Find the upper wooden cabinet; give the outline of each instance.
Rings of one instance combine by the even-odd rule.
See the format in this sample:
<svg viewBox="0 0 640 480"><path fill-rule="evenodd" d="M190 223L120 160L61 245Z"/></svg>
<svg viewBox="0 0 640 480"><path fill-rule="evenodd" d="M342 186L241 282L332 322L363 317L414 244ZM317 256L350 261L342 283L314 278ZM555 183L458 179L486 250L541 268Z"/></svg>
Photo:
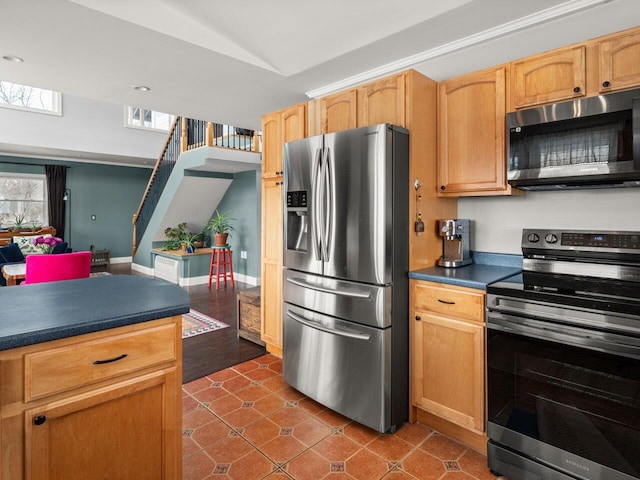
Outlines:
<svg viewBox="0 0 640 480"><path fill-rule="evenodd" d="M263 149L262 158L262 174L263 178L271 178L283 176L283 161L282 152L283 144L287 142L303 138L306 136L306 104L302 103L283 110L262 116Z"/></svg>
<svg viewBox="0 0 640 480"><path fill-rule="evenodd" d="M626 33L614 35L594 42L597 51L599 67L598 72L598 91L602 93L634 87L640 85L640 27Z"/></svg>
<svg viewBox="0 0 640 480"><path fill-rule="evenodd" d="M511 70L513 85L513 107L518 108L527 107L544 103L566 100L586 95L586 49L585 45L581 45L526 58L512 63Z"/></svg>
<svg viewBox="0 0 640 480"><path fill-rule="evenodd" d="M506 93L506 68L502 66L458 77L439 83L438 90L438 187L440 196L502 195L512 193L506 179L505 135Z"/></svg>
<svg viewBox="0 0 640 480"><path fill-rule="evenodd" d="M359 127L384 123L389 123L400 126L407 127L406 106L406 74L398 74L362 86L357 89L358 117L357 123Z"/></svg>
<svg viewBox="0 0 640 480"><path fill-rule="evenodd" d="M309 135L321 134L384 123L389 123L407 128L411 120L407 115L407 104L411 96L412 80L416 73L410 71L371 82L352 89L340 92L309 102Z"/></svg>
<svg viewBox="0 0 640 480"><path fill-rule="evenodd" d="M328 133L356 128L358 126L357 119L357 91L353 89L320 98L321 133Z"/></svg>
<svg viewBox="0 0 640 480"><path fill-rule="evenodd" d="M562 101L585 96L595 96L614 91L640 87L640 27L634 28L511 62L512 94L507 106L509 110Z"/></svg>

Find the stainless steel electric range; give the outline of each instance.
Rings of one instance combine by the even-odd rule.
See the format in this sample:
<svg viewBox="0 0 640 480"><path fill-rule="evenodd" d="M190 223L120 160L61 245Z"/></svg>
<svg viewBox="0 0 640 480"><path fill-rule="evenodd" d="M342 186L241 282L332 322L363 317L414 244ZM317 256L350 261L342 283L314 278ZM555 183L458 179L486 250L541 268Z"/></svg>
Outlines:
<svg viewBox="0 0 640 480"><path fill-rule="evenodd" d="M488 431L488 463L491 470L512 480L627 480L640 478L640 232L555 230L535 230L525 229L522 236L523 274L487 286Z"/></svg>

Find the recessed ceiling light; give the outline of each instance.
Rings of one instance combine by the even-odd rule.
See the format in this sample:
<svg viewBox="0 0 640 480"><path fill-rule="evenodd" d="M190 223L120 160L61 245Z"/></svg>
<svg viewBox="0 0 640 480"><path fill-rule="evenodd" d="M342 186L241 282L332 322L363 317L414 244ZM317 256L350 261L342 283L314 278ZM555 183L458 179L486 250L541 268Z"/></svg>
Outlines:
<svg viewBox="0 0 640 480"><path fill-rule="evenodd" d="M150 87L142 85L140 86L134 86L133 88L138 91L145 92L150 91Z"/></svg>
<svg viewBox="0 0 640 480"><path fill-rule="evenodd" d="M24 61L23 59L17 56L11 55L6 55L2 57L5 60L14 63L23 63Z"/></svg>

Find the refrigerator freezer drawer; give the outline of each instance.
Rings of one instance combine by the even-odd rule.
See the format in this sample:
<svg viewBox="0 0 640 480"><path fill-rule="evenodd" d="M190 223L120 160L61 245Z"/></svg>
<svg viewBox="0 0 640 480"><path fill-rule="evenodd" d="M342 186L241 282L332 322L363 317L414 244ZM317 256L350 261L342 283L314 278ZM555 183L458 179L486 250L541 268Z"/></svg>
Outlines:
<svg viewBox="0 0 640 480"><path fill-rule="evenodd" d="M381 328L385 328L391 325L392 286L377 286L328 278L284 269L283 300L288 303L364 325Z"/></svg>
<svg viewBox="0 0 640 480"><path fill-rule="evenodd" d="M390 368L392 328L378 329L355 324L316 313L285 303L284 310L283 380L304 394L337 412L362 424L381 432L396 428L392 423Z"/></svg>

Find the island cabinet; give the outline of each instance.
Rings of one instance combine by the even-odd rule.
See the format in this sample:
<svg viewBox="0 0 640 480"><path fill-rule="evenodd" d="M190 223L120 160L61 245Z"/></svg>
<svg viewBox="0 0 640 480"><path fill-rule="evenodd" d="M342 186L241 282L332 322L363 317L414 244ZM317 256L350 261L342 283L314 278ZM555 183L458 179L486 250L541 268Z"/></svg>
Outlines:
<svg viewBox="0 0 640 480"><path fill-rule="evenodd" d="M486 451L485 401L485 325L484 320L485 292L480 290L411 279L410 284L411 322L411 421L417 420L480 451Z"/></svg>
<svg viewBox="0 0 640 480"><path fill-rule="evenodd" d="M507 69L504 65L443 81L438 84L438 187L440 196L509 195L513 193L507 182L507 173L505 147L506 84L507 80Z"/></svg>
<svg viewBox="0 0 640 480"><path fill-rule="evenodd" d="M181 315L1 351L0 356L0 411L0 480L160 479L179 480L181 473Z"/></svg>
<svg viewBox="0 0 640 480"><path fill-rule="evenodd" d="M306 137L307 113L306 103L303 103L263 116L262 193L262 236L261 240L262 256L261 289L261 339L265 342L267 351L278 356L282 356L282 309L283 217L283 147L284 143Z"/></svg>

